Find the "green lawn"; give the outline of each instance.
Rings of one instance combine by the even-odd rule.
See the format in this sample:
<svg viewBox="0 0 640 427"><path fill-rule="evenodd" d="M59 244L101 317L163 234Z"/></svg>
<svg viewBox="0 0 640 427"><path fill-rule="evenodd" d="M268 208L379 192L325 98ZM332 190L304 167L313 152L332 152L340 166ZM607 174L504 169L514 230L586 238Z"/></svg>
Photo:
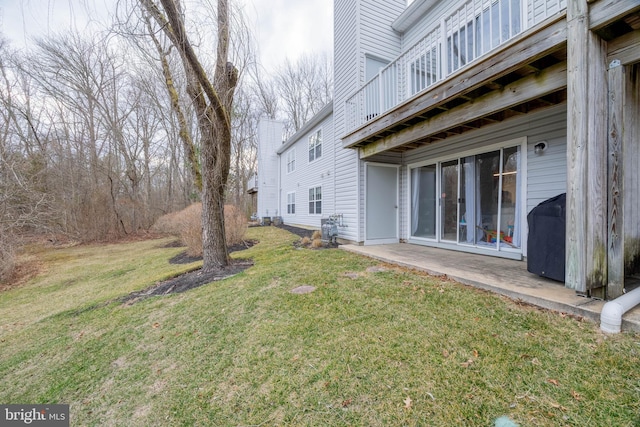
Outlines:
<svg viewBox="0 0 640 427"><path fill-rule="evenodd" d="M163 248L169 240L45 250L36 254L44 267L42 274L19 288L0 293L0 403L70 403L72 425L153 426L283 426L493 426L497 417L506 416L522 426L640 426L640 335L628 333L605 337L595 324L522 306L500 297L452 282L400 269L370 269L379 263L341 250L295 249L296 236L272 227L250 229L248 235L261 243L233 256L254 258L255 265L240 275L180 294L147 299L132 305L117 303L117 298L198 266L167 263L181 248ZM290 289L307 284L318 288L306 295L291 294Z"/></svg>

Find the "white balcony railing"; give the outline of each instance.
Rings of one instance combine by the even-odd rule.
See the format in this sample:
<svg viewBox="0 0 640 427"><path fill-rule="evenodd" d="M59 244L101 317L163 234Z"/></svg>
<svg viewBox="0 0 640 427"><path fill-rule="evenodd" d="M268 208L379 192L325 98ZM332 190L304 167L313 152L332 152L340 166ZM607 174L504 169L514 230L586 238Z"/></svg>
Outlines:
<svg viewBox="0 0 640 427"><path fill-rule="evenodd" d="M452 13L442 18L439 24L418 42L403 53L345 101L346 132L350 132L355 129L419 93L463 67L475 61L522 32L552 15L566 8L566 0L470 0L459 3Z"/></svg>

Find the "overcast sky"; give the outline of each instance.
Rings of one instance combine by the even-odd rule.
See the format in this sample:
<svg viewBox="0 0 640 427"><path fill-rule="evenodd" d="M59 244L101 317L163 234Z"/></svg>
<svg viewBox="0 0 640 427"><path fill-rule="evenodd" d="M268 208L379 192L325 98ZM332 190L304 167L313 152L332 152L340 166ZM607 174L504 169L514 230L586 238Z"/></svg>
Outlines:
<svg viewBox="0 0 640 427"><path fill-rule="evenodd" d="M268 69L272 69L287 57L293 60L306 53L332 52L333 36L333 0L230 0L243 5L248 21L254 32L259 46L262 64ZM114 7L116 0L0 0L3 34L17 47L25 47L30 36L40 36L74 26L81 31L87 31L91 26L88 17L106 16L108 10Z"/></svg>

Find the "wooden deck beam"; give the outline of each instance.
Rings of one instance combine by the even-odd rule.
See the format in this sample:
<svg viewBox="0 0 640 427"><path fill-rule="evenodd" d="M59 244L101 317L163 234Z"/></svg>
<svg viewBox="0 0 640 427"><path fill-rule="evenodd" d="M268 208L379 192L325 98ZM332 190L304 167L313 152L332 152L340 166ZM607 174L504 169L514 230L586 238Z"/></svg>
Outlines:
<svg viewBox="0 0 640 427"><path fill-rule="evenodd" d="M421 122L414 126L397 132L361 148L361 158L365 158L403 145L445 132L462 124L481 119L493 113L505 110L528 101L562 89L567 86L567 64L563 62L548 68L538 75L530 75L507 86L503 90L489 93L477 99L473 102L465 104Z"/></svg>
<svg viewBox="0 0 640 427"><path fill-rule="evenodd" d="M609 42L608 47L608 52L607 63L610 63L614 60L619 60L622 65L628 65L640 61L640 30L636 30Z"/></svg>
<svg viewBox="0 0 640 427"><path fill-rule="evenodd" d="M640 10L640 3L636 0L600 0L598 1L592 2L589 8L589 29L593 31L599 30L621 18L633 12ZM566 2L568 3L567 7L569 8L571 2Z"/></svg>
<svg viewBox="0 0 640 427"><path fill-rule="evenodd" d="M370 123L341 138L345 148L354 148L372 136L392 128L397 124L415 117L435 108L440 108L448 102L510 73L521 67L528 62L532 62L545 56L565 45L567 40L565 16L561 14L553 21L545 23L516 37L506 45L495 53L490 55L449 78L433 86L421 95L389 111Z"/></svg>

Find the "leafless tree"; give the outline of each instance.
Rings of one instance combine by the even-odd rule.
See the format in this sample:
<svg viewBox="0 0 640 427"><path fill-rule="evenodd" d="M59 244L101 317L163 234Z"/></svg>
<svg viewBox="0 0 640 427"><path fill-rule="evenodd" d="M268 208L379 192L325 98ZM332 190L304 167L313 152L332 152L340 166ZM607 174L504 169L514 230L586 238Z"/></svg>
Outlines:
<svg viewBox="0 0 640 427"><path fill-rule="evenodd" d="M228 62L230 43L229 8L227 0L217 0L217 46L215 66L212 77L205 69L186 30L184 11L177 0L163 0L159 3L149 0L140 0L141 5L153 19L179 53L187 81L187 92L196 110L201 139L201 163L203 182L202 194L203 212L203 270L209 270L229 264L228 250L225 242L224 211L225 192L230 166L232 127L231 119L233 97L238 78L238 71L232 63Z"/></svg>
<svg viewBox="0 0 640 427"><path fill-rule="evenodd" d="M273 83L272 79L268 77L265 69L259 64L257 60L254 60L249 67L250 86L252 93L252 100L253 108L259 112L259 115L271 119L278 119L280 103L278 94L277 85Z"/></svg>
<svg viewBox="0 0 640 427"><path fill-rule="evenodd" d="M275 79L287 121L287 132L292 133L300 129L304 123L308 120L332 99L333 85L332 67L327 55L305 55L301 57L294 63L287 59L277 72Z"/></svg>

